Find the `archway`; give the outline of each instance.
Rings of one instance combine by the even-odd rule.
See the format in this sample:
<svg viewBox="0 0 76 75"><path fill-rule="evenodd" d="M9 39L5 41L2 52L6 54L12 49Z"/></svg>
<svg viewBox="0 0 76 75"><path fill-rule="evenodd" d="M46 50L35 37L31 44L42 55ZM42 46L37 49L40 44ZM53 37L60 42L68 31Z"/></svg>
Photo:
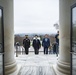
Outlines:
<svg viewBox="0 0 76 75"><path fill-rule="evenodd" d="M72 0L74 1L68 0L60 0L60 4L59 2L60 8L60 39L61 37L60 44L60 51L59 56L60 54L59 59L57 65L55 69L58 74L65 74L69 75L70 73L70 16L71 18L70 10L70 6L76 2L76 1ZM14 30L13 25L14 27L13 22L13 0L9 0L5 1L1 0L0 3L1 7L2 5L4 9L4 37L5 41L4 39L5 49L5 71L6 75L11 74L9 73L14 73L16 70L17 69L16 64L14 57L14 50L13 52L14 48L14 44L13 46L14 41L13 37L14 39Z"/></svg>

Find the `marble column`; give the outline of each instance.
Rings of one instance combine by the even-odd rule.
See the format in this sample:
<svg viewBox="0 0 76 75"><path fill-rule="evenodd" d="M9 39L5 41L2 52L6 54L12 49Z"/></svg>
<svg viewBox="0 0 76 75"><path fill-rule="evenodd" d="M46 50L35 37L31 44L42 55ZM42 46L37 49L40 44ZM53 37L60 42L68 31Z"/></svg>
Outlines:
<svg viewBox="0 0 76 75"><path fill-rule="evenodd" d="M13 74L17 69L16 60L15 62L14 53L14 13L13 9L14 5L13 7L14 3L13 5L13 0L2 0L3 2L4 18L4 47L5 53L4 57L5 71L5 75Z"/></svg>
<svg viewBox="0 0 76 75"><path fill-rule="evenodd" d="M59 54L58 61L55 68L56 68L56 71L57 75L70 75L70 58L71 60L70 55L70 32L71 18L71 11L70 4L71 0L59 0L59 17L60 27L60 31L59 29L60 37L59 35L60 39L60 43Z"/></svg>

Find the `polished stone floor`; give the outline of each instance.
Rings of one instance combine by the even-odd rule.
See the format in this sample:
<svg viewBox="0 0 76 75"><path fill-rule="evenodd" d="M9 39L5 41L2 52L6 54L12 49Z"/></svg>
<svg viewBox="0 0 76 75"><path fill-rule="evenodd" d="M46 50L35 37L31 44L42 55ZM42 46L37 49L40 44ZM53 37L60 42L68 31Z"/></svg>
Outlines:
<svg viewBox="0 0 76 75"><path fill-rule="evenodd" d="M0 75L3 75L3 60L2 57L3 59L2 55L3 56L0 52Z"/></svg>
<svg viewBox="0 0 76 75"><path fill-rule="evenodd" d="M55 64L57 60L57 59L56 55L52 54L44 55L43 52L40 52L39 55L36 55L32 52L30 52L29 55L18 55L18 57L16 57L17 63L17 64L21 65L21 67L19 71L18 75L55 75L53 69L52 68L53 64Z"/></svg>
<svg viewBox="0 0 76 75"><path fill-rule="evenodd" d="M72 75L76 75L76 53L72 55Z"/></svg>

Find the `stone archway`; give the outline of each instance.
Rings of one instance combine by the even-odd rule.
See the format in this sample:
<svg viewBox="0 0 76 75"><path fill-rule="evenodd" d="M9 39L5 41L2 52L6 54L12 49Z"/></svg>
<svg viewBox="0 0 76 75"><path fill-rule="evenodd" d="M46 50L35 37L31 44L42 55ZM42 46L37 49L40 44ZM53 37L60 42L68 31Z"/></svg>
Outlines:
<svg viewBox="0 0 76 75"><path fill-rule="evenodd" d="M54 68L57 73L61 75L61 74L65 74L70 75L70 16L71 18L70 10L71 0L62 0L58 1L61 3L59 3L60 7L60 18L59 16L60 20L60 47L59 58L57 64ZM4 36L5 50L5 75L11 74L15 72L17 69L16 60L15 62L14 55L14 26L13 22L14 24L13 19L14 19L13 16L13 0L1 0L0 3L0 5L2 5L4 9Z"/></svg>

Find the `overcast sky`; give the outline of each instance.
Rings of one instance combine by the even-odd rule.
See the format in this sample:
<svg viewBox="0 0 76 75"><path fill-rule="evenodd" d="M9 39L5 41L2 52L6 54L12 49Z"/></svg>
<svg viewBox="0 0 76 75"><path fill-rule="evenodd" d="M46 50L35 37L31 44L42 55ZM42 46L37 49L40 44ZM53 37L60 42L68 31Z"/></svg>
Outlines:
<svg viewBox="0 0 76 75"><path fill-rule="evenodd" d="M56 33L56 29L54 28L53 24L59 21L59 0L14 0L14 33Z"/></svg>

